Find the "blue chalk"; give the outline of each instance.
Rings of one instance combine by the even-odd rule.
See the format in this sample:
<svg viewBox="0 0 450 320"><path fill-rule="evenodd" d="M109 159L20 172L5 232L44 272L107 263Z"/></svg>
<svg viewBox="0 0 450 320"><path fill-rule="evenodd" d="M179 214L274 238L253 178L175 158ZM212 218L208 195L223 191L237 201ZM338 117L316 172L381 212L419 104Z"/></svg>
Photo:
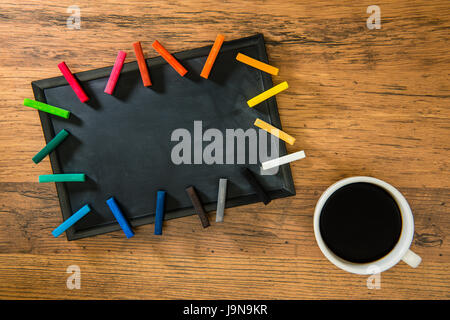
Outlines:
<svg viewBox="0 0 450 320"><path fill-rule="evenodd" d="M134 233L131 228L117 204L114 198L114 197L109 198L106 202L114 215L120 226L123 230L127 238L130 238L134 236Z"/></svg>
<svg viewBox="0 0 450 320"><path fill-rule="evenodd" d="M79 220L89 212L91 211L90 207L86 204L69 218L66 220L59 226L54 230L53 229L52 234L56 237L60 236L60 235Z"/></svg>
<svg viewBox="0 0 450 320"><path fill-rule="evenodd" d="M154 234L157 235L162 235L162 228L164 213L164 204L166 191L158 191L157 194L156 212L155 221L155 229Z"/></svg>

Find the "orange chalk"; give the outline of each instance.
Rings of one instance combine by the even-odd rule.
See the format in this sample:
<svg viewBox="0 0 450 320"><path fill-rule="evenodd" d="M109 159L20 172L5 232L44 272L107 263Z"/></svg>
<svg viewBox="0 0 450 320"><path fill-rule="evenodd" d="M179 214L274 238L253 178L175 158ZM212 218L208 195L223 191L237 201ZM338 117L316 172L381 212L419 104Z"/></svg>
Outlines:
<svg viewBox="0 0 450 320"><path fill-rule="evenodd" d="M169 53L156 39L152 45L152 46L175 70L182 76L184 76L187 72L187 70Z"/></svg>
<svg viewBox="0 0 450 320"><path fill-rule="evenodd" d="M240 53L239 52L235 59L250 66L255 68L273 75L278 75L279 69L275 67L269 65L258 60L252 58Z"/></svg>
<svg viewBox="0 0 450 320"><path fill-rule="evenodd" d="M204 66L200 75L202 77L206 79L208 79L210 73L217 56L222 45L224 40L224 36L220 34L218 35L217 35L216 39L212 47Z"/></svg>
<svg viewBox="0 0 450 320"><path fill-rule="evenodd" d="M143 85L147 87L152 85L148 71L147 65L144 56L140 41L135 43L133 43L133 45L138 65L143 83Z"/></svg>

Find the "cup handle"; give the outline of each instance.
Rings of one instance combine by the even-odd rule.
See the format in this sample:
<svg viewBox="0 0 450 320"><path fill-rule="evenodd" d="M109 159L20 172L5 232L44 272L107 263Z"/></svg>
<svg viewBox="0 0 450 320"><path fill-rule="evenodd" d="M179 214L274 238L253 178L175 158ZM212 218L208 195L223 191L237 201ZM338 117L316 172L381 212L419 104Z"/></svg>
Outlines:
<svg viewBox="0 0 450 320"><path fill-rule="evenodd" d="M422 258L418 255L416 254L412 251L408 249L408 250L404 256L403 255L402 261L404 262L413 268L414 268L418 267L422 260Z"/></svg>

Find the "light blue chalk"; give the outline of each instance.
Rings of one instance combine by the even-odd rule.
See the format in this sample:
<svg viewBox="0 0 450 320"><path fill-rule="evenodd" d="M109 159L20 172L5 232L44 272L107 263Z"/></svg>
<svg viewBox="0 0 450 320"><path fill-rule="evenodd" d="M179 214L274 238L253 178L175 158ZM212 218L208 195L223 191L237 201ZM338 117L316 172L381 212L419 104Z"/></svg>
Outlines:
<svg viewBox="0 0 450 320"><path fill-rule="evenodd" d="M53 229L52 234L56 237L60 236L65 231L79 220L89 212L91 211L91 210L88 204L84 206L76 212L69 218L63 222L63 223L54 230Z"/></svg>
<svg viewBox="0 0 450 320"><path fill-rule="evenodd" d="M112 197L106 201L108 205L125 234L127 238L130 238L134 236L134 233L131 228L120 209L115 200L114 197Z"/></svg>

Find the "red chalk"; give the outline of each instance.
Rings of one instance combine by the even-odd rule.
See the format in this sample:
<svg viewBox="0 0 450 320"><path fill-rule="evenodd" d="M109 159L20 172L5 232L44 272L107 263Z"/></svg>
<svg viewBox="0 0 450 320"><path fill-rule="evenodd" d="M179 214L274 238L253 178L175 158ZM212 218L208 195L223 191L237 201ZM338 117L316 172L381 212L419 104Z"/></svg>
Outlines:
<svg viewBox="0 0 450 320"><path fill-rule="evenodd" d="M181 76L184 76L187 72L187 70L169 53L156 39L152 45L155 50L176 70Z"/></svg>
<svg viewBox="0 0 450 320"><path fill-rule="evenodd" d="M112 70L107 84L104 91L106 93L112 95L124 63L125 58L127 54L123 51L119 51L114 65Z"/></svg>
<svg viewBox="0 0 450 320"><path fill-rule="evenodd" d="M143 85L147 87L152 85L148 71L147 65L145 60L140 42L135 42L137 43L133 43L133 45L138 64L141 76L143 83Z"/></svg>
<svg viewBox="0 0 450 320"><path fill-rule="evenodd" d="M69 84L78 97L81 102L83 103L89 100L89 98L83 90L76 78L73 75L70 70L67 66L64 61L59 64L58 63L58 67Z"/></svg>

